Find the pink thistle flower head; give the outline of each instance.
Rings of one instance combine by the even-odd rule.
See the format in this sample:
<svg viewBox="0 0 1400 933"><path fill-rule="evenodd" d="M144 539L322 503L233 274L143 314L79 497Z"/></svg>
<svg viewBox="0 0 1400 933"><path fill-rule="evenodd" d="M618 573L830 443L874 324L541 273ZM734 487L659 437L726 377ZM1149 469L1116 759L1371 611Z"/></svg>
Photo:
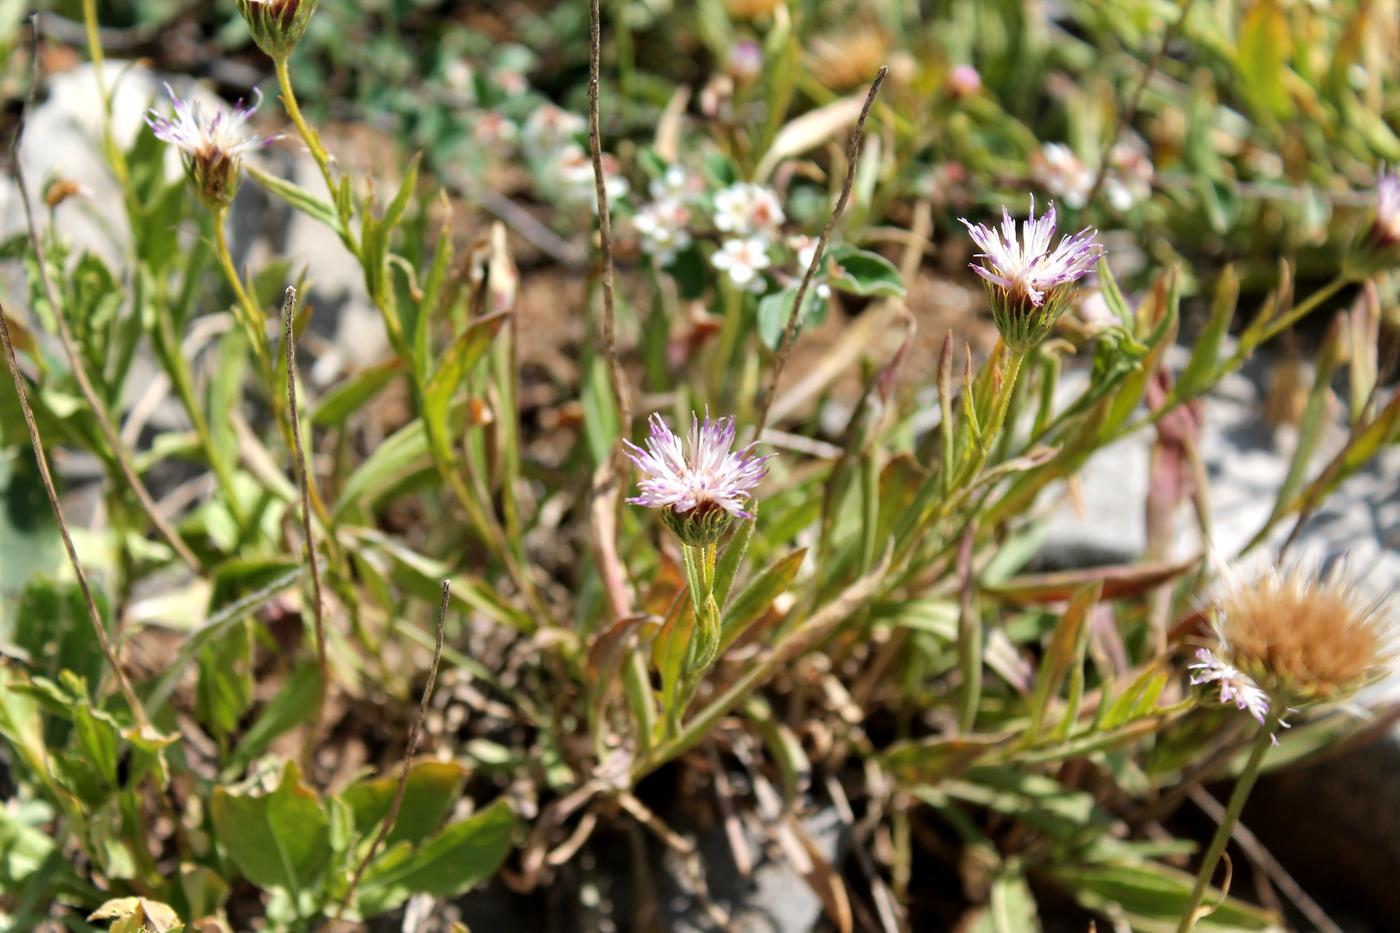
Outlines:
<svg viewBox="0 0 1400 933"><path fill-rule="evenodd" d="M1344 270L1354 281L1367 278L1400 265L1400 169L1388 169L1383 167L1378 174L1376 186L1374 207L1368 223L1359 230L1345 259Z"/></svg>
<svg viewBox="0 0 1400 933"><path fill-rule="evenodd" d="M188 177L204 201L212 208L224 208L231 202L240 179L241 160L245 153L261 148L277 137L262 137L249 131L246 124L261 103L261 92L255 89L256 99L253 106L245 108L241 99L230 109L221 107L209 115L198 101L180 99L167 83L166 90L172 101L173 115L168 117L152 109L145 118L157 138L177 148L181 153Z"/></svg>
<svg viewBox="0 0 1400 933"><path fill-rule="evenodd" d="M1235 705L1237 709L1246 712L1262 726L1266 726L1271 705L1268 694L1246 674L1217 656L1209 648L1198 648L1196 653L1197 661L1188 666L1188 670L1197 671L1189 679L1190 685L1213 685L1219 688L1218 700L1221 705ZM1280 717L1278 725L1286 728L1290 725ZM1272 741L1277 744L1276 734Z"/></svg>
<svg viewBox="0 0 1400 933"><path fill-rule="evenodd" d="M237 7L256 43L264 53L275 60L284 60L300 41L319 4L319 0L237 0Z"/></svg>
<svg viewBox="0 0 1400 933"><path fill-rule="evenodd" d="M1377 183L1375 213L1373 228L1376 239L1388 246L1400 245L1400 170L1383 170L1379 174Z"/></svg>
<svg viewBox="0 0 1400 933"><path fill-rule="evenodd" d="M1053 205L1037 219L1032 197L1029 217L1023 221L1018 235L1015 221L1004 207L1001 228L961 220L980 250L970 267L984 280L995 323L1004 340L1011 349L1025 352L1043 342L1064 310L1077 282L1093 267L1104 252L1093 227L1062 237L1057 245L1053 243L1056 230L1056 213Z"/></svg>
<svg viewBox="0 0 1400 933"><path fill-rule="evenodd" d="M684 444L659 414L651 415L645 449L625 439L626 453L643 476L638 483L638 495L627 500L631 503L662 510L663 519L687 544L708 544L718 539L734 518L750 519L754 516L746 507L754 489L767 474L766 462L771 455L759 456L754 453L755 443L734 451L736 431L733 417L712 419L707 411L703 420L692 413L692 425Z"/></svg>

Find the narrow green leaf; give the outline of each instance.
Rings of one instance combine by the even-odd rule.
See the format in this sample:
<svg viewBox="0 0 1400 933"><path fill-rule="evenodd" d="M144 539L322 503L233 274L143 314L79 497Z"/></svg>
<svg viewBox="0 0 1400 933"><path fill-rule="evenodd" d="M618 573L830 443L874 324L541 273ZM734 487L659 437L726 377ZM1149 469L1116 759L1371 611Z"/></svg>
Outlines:
<svg viewBox="0 0 1400 933"><path fill-rule="evenodd" d="M241 773L250 763L263 754L273 741L300 723L310 718L313 713L320 688L320 672L314 664L305 664L295 670L239 740L238 744L225 769L226 773L235 776Z"/></svg>
<svg viewBox="0 0 1400 933"><path fill-rule="evenodd" d="M398 485L408 473L416 468L429 456L429 446L423 420L410 423L385 440L348 478L332 513L332 523L338 523L350 508L375 499Z"/></svg>
<svg viewBox="0 0 1400 933"><path fill-rule="evenodd" d="M1216 288L1210 316L1200 335L1196 338L1190 359L1178 377L1172 393L1172 401L1193 397L1210 383L1218 365L1221 345L1235 314L1240 286L1232 265L1227 265L1221 273Z"/></svg>
<svg viewBox="0 0 1400 933"><path fill-rule="evenodd" d="M447 350L426 385L423 395L423 415L421 423L425 426L434 457L441 468L447 468L456 461L452 449L456 433L449 419L452 400L459 386L482 359L509 314L502 312L481 317L472 321Z"/></svg>
<svg viewBox="0 0 1400 933"><path fill-rule="evenodd" d="M340 233L340 224L334 205L313 194L300 186L265 171L250 162L244 162L244 169L261 187L281 199L291 207L304 213Z"/></svg>
<svg viewBox="0 0 1400 933"><path fill-rule="evenodd" d="M1029 745L1038 735L1051 699L1057 695L1072 665L1082 656L1089 615L1101 596L1103 585L1100 580L1082 587L1071 600L1055 627L1041 664L1029 710L1030 722L1023 741Z"/></svg>
<svg viewBox="0 0 1400 933"><path fill-rule="evenodd" d="M751 581L735 598L732 604L724 614L721 629L720 652L724 651L767 611L775 599L790 586L798 571L807 552L805 548L800 548L778 560Z"/></svg>
<svg viewBox="0 0 1400 933"><path fill-rule="evenodd" d="M312 423L319 427L335 426L342 423L379 394L403 368L403 360L396 358L369 367L342 381L320 398L311 416Z"/></svg>

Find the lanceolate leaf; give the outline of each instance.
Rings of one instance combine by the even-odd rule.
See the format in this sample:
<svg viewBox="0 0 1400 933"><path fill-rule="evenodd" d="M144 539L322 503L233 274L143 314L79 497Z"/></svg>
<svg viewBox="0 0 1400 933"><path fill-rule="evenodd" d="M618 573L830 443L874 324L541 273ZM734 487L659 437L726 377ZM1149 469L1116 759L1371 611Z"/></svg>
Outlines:
<svg viewBox="0 0 1400 933"><path fill-rule="evenodd" d="M807 552L803 547L780 559L749 583L735 598L729 610L724 613L720 646L721 652L736 640L769 609L775 598L785 591L795 577Z"/></svg>

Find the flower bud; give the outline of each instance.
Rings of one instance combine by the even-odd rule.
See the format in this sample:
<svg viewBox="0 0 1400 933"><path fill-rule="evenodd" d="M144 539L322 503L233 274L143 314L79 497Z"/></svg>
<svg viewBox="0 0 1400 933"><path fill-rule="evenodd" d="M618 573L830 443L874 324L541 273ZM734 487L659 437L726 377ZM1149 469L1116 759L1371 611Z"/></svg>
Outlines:
<svg viewBox="0 0 1400 933"><path fill-rule="evenodd" d="M301 40L320 0L237 0L238 10L247 24L255 42L264 53L275 60L285 60Z"/></svg>

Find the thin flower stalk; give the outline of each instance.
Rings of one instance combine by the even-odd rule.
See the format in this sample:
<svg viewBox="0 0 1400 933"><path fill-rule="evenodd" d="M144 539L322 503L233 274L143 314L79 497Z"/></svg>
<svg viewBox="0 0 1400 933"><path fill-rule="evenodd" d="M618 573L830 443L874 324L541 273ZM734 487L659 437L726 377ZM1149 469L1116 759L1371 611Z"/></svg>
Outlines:
<svg viewBox="0 0 1400 933"><path fill-rule="evenodd" d="M1191 933L1200 917L1201 906L1222 855L1260 771L1266 754L1274 742L1274 735L1282 723L1281 712L1276 710L1269 713L1252 746L1250 756L1232 791L1225 812L1207 849L1185 910L1178 927L1178 933Z"/></svg>

